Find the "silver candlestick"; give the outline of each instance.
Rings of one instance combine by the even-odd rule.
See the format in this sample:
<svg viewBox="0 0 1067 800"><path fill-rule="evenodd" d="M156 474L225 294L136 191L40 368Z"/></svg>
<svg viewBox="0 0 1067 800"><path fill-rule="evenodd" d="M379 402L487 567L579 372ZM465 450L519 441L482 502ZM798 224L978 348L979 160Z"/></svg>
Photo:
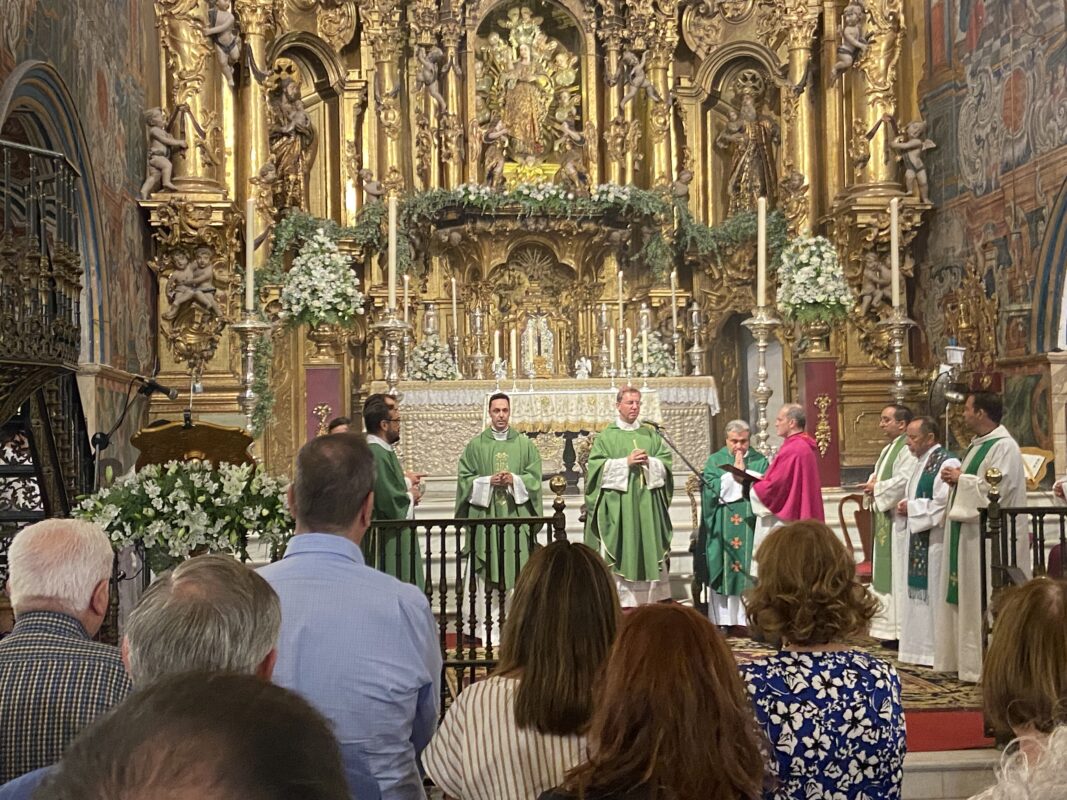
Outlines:
<svg viewBox="0 0 1067 800"><path fill-rule="evenodd" d="M608 307L606 303L602 303L599 308L598 315L598 337L599 341L598 364L598 374L602 376L608 376L609 372L612 368L610 362L610 348L609 341L610 331Z"/></svg>
<svg viewBox="0 0 1067 800"><path fill-rule="evenodd" d="M680 330L675 329L672 334L672 342L673 366L671 371L671 375L676 377L684 375L683 365L685 356L683 338Z"/></svg>
<svg viewBox="0 0 1067 800"><path fill-rule="evenodd" d="M689 311L689 325L693 343L688 352L691 368L690 375L695 376L701 376L705 349L702 345L700 332L702 321L699 307L694 302Z"/></svg>
<svg viewBox="0 0 1067 800"><path fill-rule="evenodd" d="M453 333L449 338L452 353L457 372L457 378L462 379L462 371L460 367L461 358L460 341L460 337L455 331Z"/></svg>
<svg viewBox="0 0 1067 800"><path fill-rule="evenodd" d="M622 380L621 386L629 385L630 371L630 365L627 359L627 355L625 331L620 327L617 336L617 351L618 355L617 366L617 374Z"/></svg>
<svg viewBox="0 0 1067 800"><path fill-rule="evenodd" d="M897 405L903 405L907 392L907 388L904 382L904 371L902 363L902 353L905 337L909 328L917 324L907 316L903 306L895 306L892 310L888 319L880 323L880 327L888 329L893 355L893 383L890 388L889 393Z"/></svg>
<svg viewBox="0 0 1067 800"><path fill-rule="evenodd" d="M399 364L399 358L400 344L406 332L410 331L411 326L398 317L396 308L390 308L385 310L383 318L371 326L372 330L379 334L383 342L384 364L383 370L385 381L388 387L388 394L395 396L398 394L397 385L400 379Z"/></svg>
<svg viewBox="0 0 1067 800"><path fill-rule="evenodd" d="M404 330L401 343L401 380L408 380L408 366L414 345L414 340L412 334L412 326L408 323L408 327ZM383 362L383 373L385 370L385 365Z"/></svg>
<svg viewBox="0 0 1067 800"><path fill-rule="evenodd" d="M241 390L237 397L238 405L246 419L246 429L250 434L253 429L253 416L256 404L257 396L253 389L253 384L255 377L255 354L256 346L261 337L272 330L271 324L262 320L256 312L246 311L238 322L231 323L229 327L238 336L242 357Z"/></svg>
<svg viewBox="0 0 1067 800"><path fill-rule="evenodd" d="M757 347L757 384L753 392L756 400L757 410L756 432L754 446L756 450L765 455L770 456L767 410L769 400L774 393L768 382L768 375L766 352L775 329L781 325L781 321L776 317L770 307L762 306L755 309L753 316L743 322L743 326L749 329L755 339Z"/></svg>
<svg viewBox="0 0 1067 800"><path fill-rule="evenodd" d="M489 357L483 348L483 340L485 332L484 325L484 312L480 307L476 307L471 314L471 325L474 350L470 357L470 362L473 372L474 379L479 380L485 379L486 363Z"/></svg>

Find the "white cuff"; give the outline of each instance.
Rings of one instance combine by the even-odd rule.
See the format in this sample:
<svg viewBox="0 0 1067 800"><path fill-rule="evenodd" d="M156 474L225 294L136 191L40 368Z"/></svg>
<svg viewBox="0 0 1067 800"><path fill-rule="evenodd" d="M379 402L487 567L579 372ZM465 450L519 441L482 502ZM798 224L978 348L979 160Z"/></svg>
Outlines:
<svg viewBox="0 0 1067 800"><path fill-rule="evenodd" d="M492 487L490 484L491 476L482 476L474 479L469 502L471 506L484 509L490 507L492 492Z"/></svg>
<svg viewBox="0 0 1067 800"><path fill-rule="evenodd" d="M622 492L628 491L629 483L630 468L627 463L627 458L606 459L601 482L601 489L607 489Z"/></svg>
<svg viewBox="0 0 1067 800"><path fill-rule="evenodd" d="M408 493L407 495L409 502L409 506L408 511L405 518L409 520L414 519L415 499L413 493Z"/></svg>
<svg viewBox="0 0 1067 800"><path fill-rule="evenodd" d="M980 480L976 475L961 474L959 477L954 502L948 514L949 520L967 523L978 522L980 515L980 511L988 505L988 498L983 492L984 481Z"/></svg>
<svg viewBox="0 0 1067 800"><path fill-rule="evenodd" d="M513 483L510 490L517 505L521 505L527 502L529 498L529 493L521 477L515 473L511 473Z"/></svg>
<svg viewBox="0 0 1067 800"><path fill-rule="evenodd" d="M909 531L913 533L919 533L941 525L944 518L944 502L934 498L915 498L908 501L907 506L908 513L907 518Z"/></svg>
<svg viewBox="0 0 1067 800"><path fill-rule="evenodd" d="M662 461L655 457L649 456L647 467L644 467L647 488L652 489L664 488L666 481L666 477L667 471Z"/></svg>

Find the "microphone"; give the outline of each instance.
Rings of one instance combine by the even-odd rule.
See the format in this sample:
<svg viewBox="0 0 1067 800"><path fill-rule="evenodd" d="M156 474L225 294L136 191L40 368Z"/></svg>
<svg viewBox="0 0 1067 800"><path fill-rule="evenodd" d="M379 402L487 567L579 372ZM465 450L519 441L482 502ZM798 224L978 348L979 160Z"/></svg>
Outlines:
<svg viewBox="0 0 1067 800"><path fill-rule="evenodd" d="M142 394L149 396L154 393L159 393L165 395L169 400L173 401L178 399L179 393L177 389L167 387L159 383L153 378L138 375L134 375L134 380L142 384L142 388L137 391Z"/></svg>
<svg viewBox="0 0 1067 800"><path fill-rule="evenodd" d="M657 430L661 429L661 424L655 422L647 419L642 419L640 424L649 426Z"/></svg>

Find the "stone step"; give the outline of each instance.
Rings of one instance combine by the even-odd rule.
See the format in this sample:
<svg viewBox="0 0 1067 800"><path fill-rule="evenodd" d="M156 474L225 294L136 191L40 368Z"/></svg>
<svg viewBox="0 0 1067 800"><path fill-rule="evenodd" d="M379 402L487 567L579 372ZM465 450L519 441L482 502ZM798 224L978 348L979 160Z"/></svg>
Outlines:
<svg viewBox="0 0 1067 800"><path fill-rule="evenodd" d="M976 750L909 753L905 758L902 800L966 800L995 783L994 767L999 763L1001 753L993 748Z"/></svg>

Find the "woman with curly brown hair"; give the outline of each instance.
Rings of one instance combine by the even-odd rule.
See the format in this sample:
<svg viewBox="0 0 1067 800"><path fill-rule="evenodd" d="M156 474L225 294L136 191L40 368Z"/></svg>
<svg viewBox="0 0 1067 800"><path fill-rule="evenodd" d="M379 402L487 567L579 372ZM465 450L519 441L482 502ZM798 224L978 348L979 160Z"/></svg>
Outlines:
<svg viewBox="0 0 1067 800"><path fill-rule="evenodd" d="M812 797L900 799L905 740L900 683L893 666L845 643L850 636L864 633L878 606L856 577L853 556L824 523L808 520L782 526L770 534L758 549L759 583L744 597L749 623L765 640L779 643L779 653L741 666L756 714L770 742L771 770L777 780L777 787L764 793L767 800L805 800Z"/></svg>
<svg viewBox="0 0 1067 800"><path fill-rule="evenodd" d="M605 666L588 735L590 759L569 772L562 788L542 795L541 800L758 800L764 784L763 738L751 710L730 649L714 625L699 613L679 605L655 605L642 606L627 616Z"/></svg>

